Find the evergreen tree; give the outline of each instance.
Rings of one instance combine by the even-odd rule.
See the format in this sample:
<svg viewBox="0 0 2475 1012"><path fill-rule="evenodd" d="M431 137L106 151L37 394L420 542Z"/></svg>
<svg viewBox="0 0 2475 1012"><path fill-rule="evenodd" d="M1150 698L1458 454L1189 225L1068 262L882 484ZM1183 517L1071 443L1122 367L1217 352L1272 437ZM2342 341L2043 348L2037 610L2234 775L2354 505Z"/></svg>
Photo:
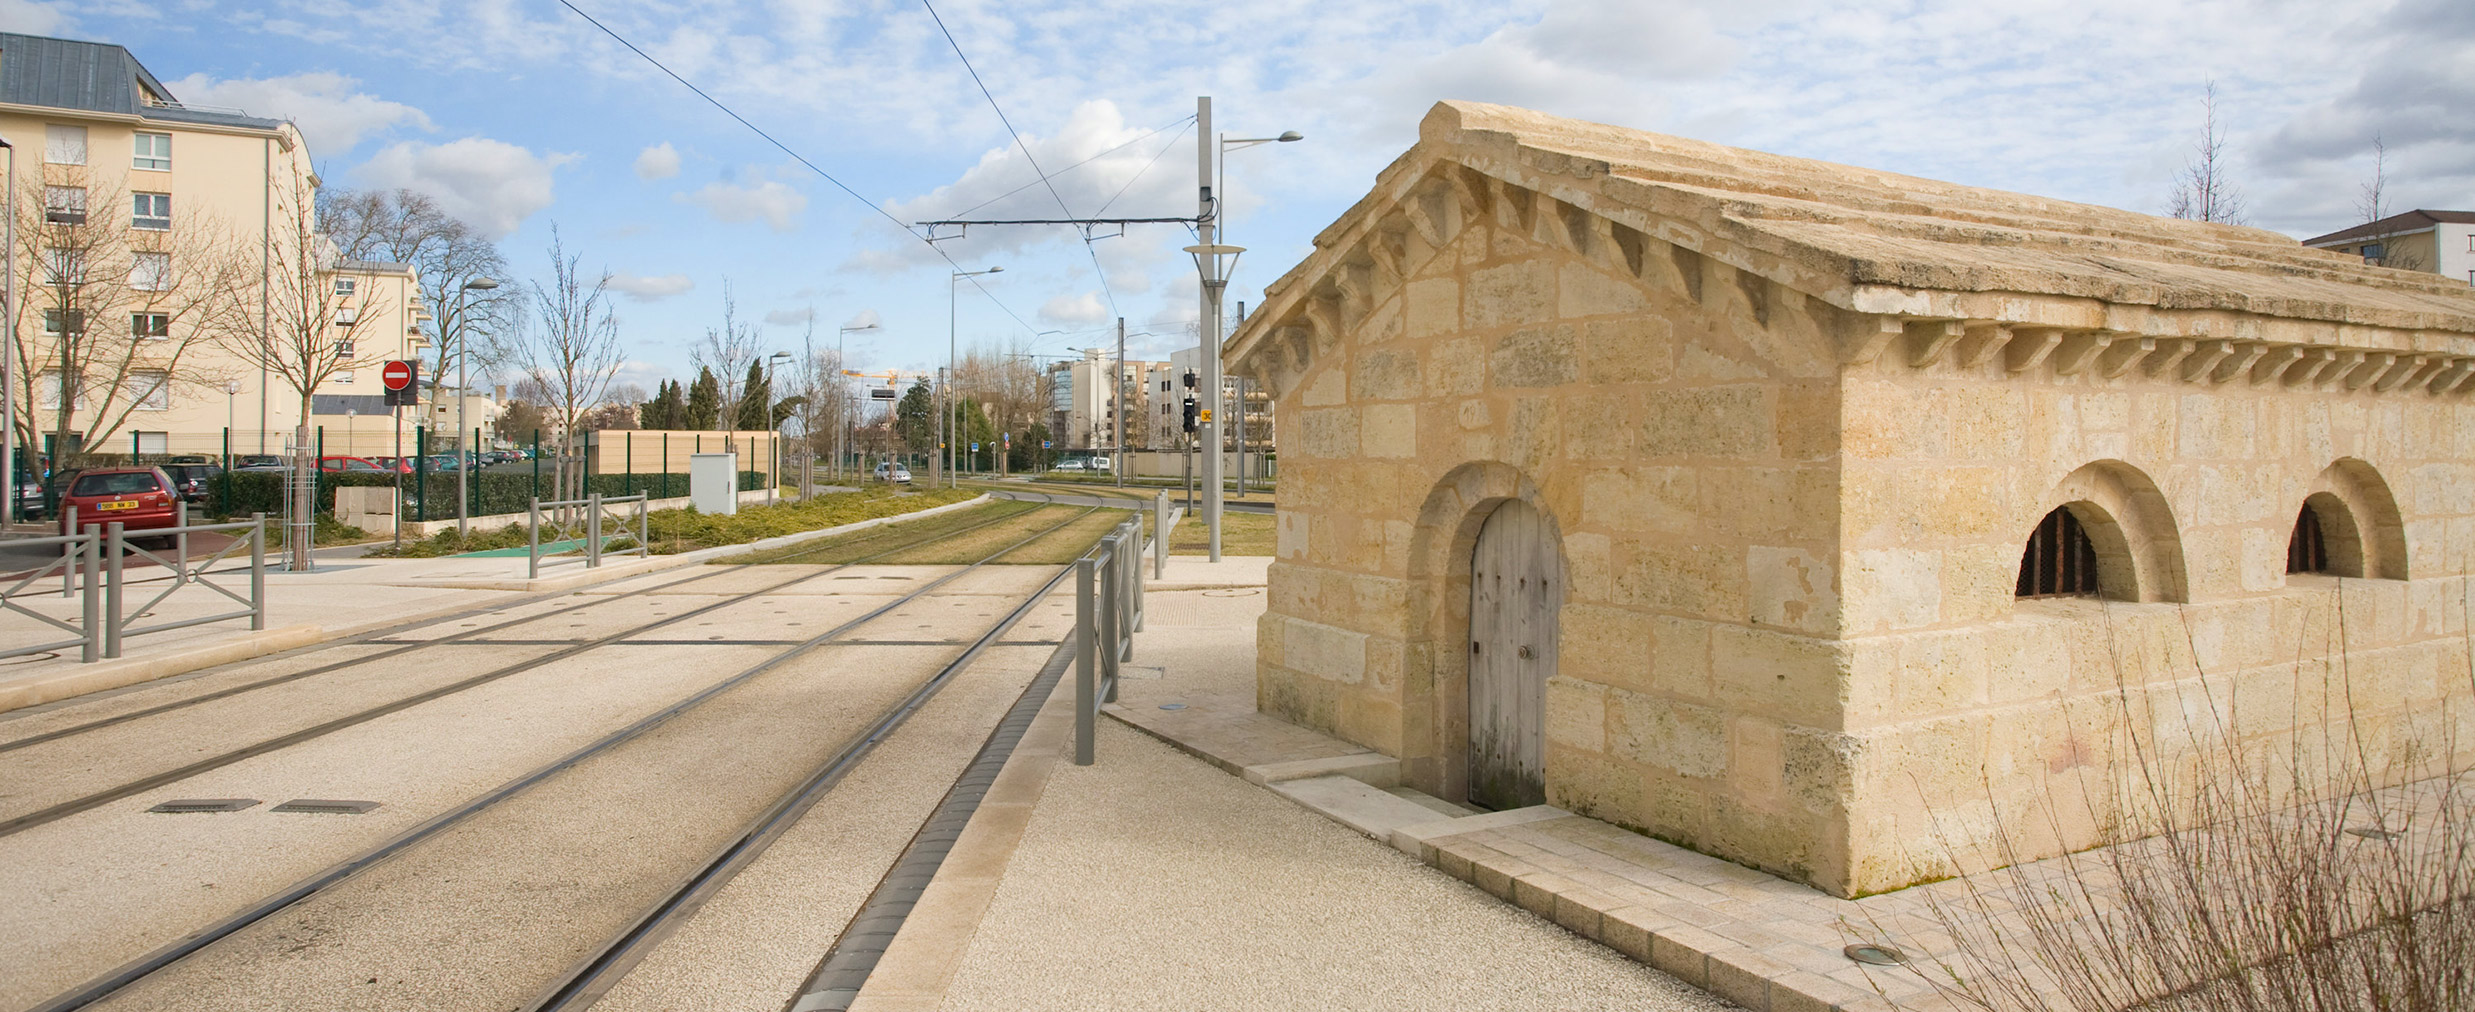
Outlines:
<svg viewBox="0 0 2475 1012"><path fill-rule="evenodd" d="M750 362L735 415L733 427L741 431L761 431L770 429L772 399L769 380L765 373L761 362Z"/></svg>
<svg viewBox="0 0 2475 1012"><path fill-rule="evenodd" d="M921 380L908 390L897 404L895 410L895 432L907 449L918 452L935 449L935 409L932 396L925 380Z"/></svg>
<svg viewBox="0 0 2475 1012"><path fill-rule="evenodd" d="M716 429L720 422L721 393L718 381L708 368L700 368L699 374L688 392L683 411L682 428L701 431Z"/></svg>
<svg viewBox="0 0 2475 1012"><path fill-rule="evenodd" d="M638 410L639 426L645 429L676 429L683 426L685 411L684 398L679 384L675 381L664 381L659 387L655 397L641 405Z"/></svg>

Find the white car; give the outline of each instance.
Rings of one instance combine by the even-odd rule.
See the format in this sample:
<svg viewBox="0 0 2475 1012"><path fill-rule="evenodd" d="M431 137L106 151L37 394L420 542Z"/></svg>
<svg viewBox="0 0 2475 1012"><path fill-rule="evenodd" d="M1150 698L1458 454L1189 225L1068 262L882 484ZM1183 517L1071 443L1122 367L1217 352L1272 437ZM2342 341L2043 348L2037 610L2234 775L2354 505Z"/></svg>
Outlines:
<svg viewBox="0 0 2475 1012"><path fill-rule="evenodd" d="M885 463L879 463L876 467L875 474L876 480L905 484L912 483L912 476L905 466L897 464Z"/></svg>
<svg viewBox="0 0 2475 1012"><path fill-rule="evenodd" d="M1081 471L1086 469L1085 462L1081 459L1067 459L1059 462L1051 469L1059 471Z"/></svg>

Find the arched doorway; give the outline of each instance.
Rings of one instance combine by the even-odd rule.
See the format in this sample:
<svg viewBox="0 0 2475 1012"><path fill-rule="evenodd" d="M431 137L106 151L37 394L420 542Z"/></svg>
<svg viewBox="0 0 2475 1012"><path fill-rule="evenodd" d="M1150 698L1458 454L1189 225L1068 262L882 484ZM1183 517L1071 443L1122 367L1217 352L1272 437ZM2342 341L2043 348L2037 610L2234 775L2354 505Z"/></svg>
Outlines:
<svg viewBox="0 0 2475 1012"><path fill-rule="evenodd" d="M1471 553L1468 678L1469 802L1498 810L1542 804L1545 798L1543 775L1545 682L1556 673L1559 610L1563 591L1560 545L1551 521L1528 503L1517 499L1504 501L1486 519Z"/></svg>

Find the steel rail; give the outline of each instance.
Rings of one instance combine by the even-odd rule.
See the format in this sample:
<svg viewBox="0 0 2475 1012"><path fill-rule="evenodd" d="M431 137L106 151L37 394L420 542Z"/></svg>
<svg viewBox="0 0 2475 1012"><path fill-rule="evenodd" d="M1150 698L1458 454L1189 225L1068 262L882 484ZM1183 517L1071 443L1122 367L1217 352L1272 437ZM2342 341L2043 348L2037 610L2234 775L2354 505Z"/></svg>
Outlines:
<svg viewBox="0 0 2475 1012"><path fill-rule="evenodd" d="M457 644L517 626L572 614L580 610L660 592L732 572L726 568L720 568L614 595L599 595L572 605L411 644L362 657L334 662L24 737L0 742L3 753L256 690L392 658L433 646ZM388 627L330 642L300 648L302 652L321 651L382 641L415 630L577 594L573 589L529 595L518 599ZM829 538L783 557L787 559L866 542L885 534L904 533L899 529L911 521L896 521L847 541ZM1008 514L939 535L947 538L996 524L1019 514ZM294 655L294 650L232 663L253 664ZM935 540L931 538L910 542L901 548L917 547ZM195 674L211 673L218 668L209 668ZM860 563L841 564L837 569Z"/></svg>
<svg viewBox="0 0 2475 1012"><path fill-rule="evenodd" d="M498 668L226 752L4 820L0 820L0 839L120 799L304 742L432 701L598 649L628 638L768 594L875 559L915 548L924 542L912 542L847 563L796 576L777 583Z"/></svg>
<svg viewBox="0 0 2475 1012"><path fill-rule="evenodd" d="M805 781L791 790L630 925L576 965L526 1009L530 1012L573 1012L592 1006L659 944L793 826L851 770L961 672L1037 607L1074 568L1069 562L957 656L876 721L863 736L817 768ZM1014 545L981 562L992 561L1069 527L1099 509L1095 506L1075 518Z"/></svg>
<svg viewBox="0 0 2475 1012"><path fill-rule="evenodd" d="M25 1012L72 1012L109 997L124 988L213 944L397 855L585 761L647 733L675 717L926 594L1027 543L1088 515L1087 511L946 575L696 692L549 763L521 775L491 791L409 829L359 855L325 869L252 906L165 945ZM874 733L862 736L859 744L873 745Z"/></svg>

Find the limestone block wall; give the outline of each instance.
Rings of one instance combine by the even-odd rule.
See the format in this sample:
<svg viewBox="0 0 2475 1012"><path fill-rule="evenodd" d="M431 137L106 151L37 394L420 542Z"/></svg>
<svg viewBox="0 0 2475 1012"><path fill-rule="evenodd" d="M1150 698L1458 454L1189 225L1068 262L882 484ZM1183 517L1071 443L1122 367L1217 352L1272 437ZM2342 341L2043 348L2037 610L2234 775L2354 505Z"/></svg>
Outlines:
<svg viewBox="0 0 2475 1012"><path fill-rule="evenodd" d="M1454 798L1465 788L1467 558L1480 523L1499 502L1522 497L1554 521L1570 578L1562 607L1560 675L1546 686L1546 777L1549 802L1803 878L1834 875L1843 862L1844 806L1817 755L1838 726L1837 457L1836 312L1748 274L1578 212L1552 198L1470 174L1432 177L1389 254L1364 265L1364 288L1346 294L1311 363L1281 384L1283 482L1270 606L1259 628L1260 707L1405 759L1415 785Z"/></svg>
<svg viewBox="0 0 2475 1012"><path fill-rule="evenodd" d="M2172 769L2181 787L2237 754L2258 771L2360 736L2375 768L2399 770L2475 762L2475 679L2468 662L2468 576L2475 528L2475 407L2411 387L2385 392L2235 373L2220 381L2126 367L2117 376L2013 368L1996 355L1972 366L1950 357L1919 367L1894 356L1850 370L1845 384L1840 567L1845 628L1845 733L1830 749L1852 810L1850 888L1869 892L1948 872L1951 857L1989 839L1997 816L2037 857L2095 844L2129 770ZM2021 548L2040 517L2066 503L2092 532L2106 601L2014 598ZM2307 497L2321 510L2335 569L2370 578L2286 574L2287 543Z"/></svg>

